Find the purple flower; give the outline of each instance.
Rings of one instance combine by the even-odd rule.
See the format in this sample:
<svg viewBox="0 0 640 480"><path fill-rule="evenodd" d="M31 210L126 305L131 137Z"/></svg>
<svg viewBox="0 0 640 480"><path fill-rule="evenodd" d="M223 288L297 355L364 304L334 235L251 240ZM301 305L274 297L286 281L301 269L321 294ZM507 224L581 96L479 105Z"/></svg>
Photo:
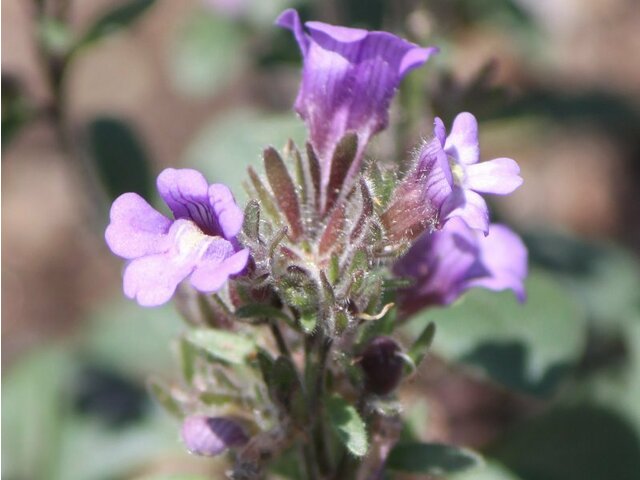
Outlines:
<svg viewBox="0 0 640 480"><path fill-rule="evenodd" d="M462 112L454 120L450 133L447 137L442 119L436 118L434 132L448 157L451 168L453 183L453 191L444 203L440 213L443 220L458 216L464 219L469 226L482 231L487 234L489 230L489 215L486 202L478 193L490 193L502 195L511 193L521 185L523 181L519 174L520 170L516 162L509 158L499 158L479 163L478 125L474 116L467 112Z"/></svg>
<svg viewBox="0 0 640 480"><path fill-rule="evenodd" d="M369 31L330 25L318 22L306 22L306 33L296 11L291 9L282 13L275 23L294 32L304 60L302 82L295 104L295 109L305 121L309 130L311 142L320 160L323 188L327 186L331 158L337 144L348 131L354 131L358 137L358 152L356 160L349 171L348 180L358 171L361 156L371 136L385 128L388 122L388 109L394 93L403 77L411 70L425 63L431 55L437 51L436 47L422 48L387 32Z"/></svg>
<svg viewBox="0 0 640 480"><path fill-rule="evenodd" d="M527 272L527 251L521 239L505 226L498 224L491 224L487 237L480 231L472 229L461 218L452 218L442 229L422 236L396 264L394 270L398 276L414 279L414 285L401 293L400 303L404 313L410 314L428 306L450 304L469 288L482 287L497 291L511 289L520 302L525 300L525 292L523 282Z"/></svg>
<svg viewBox="0 0 640 480"><path fill-rule="evenodd" d="M230 190L222 184L209 185L201 173L190 169L166 169L158 175L157 186L160 194L173 213L175 220L171 220L155 210L141 197L134 193L126 193L115 199L110 212L110 222L105 233L106 242L114 254L131 261L125 269L123 283L125 295L144 306L156 306L167 302L172 296L178 284L189 276L191 284L198 290L206 293L218 291L231 275L238 274L245 268L249 253L248 249L240 249L235 238L242 226L243 214L235 202Z"/></svg>
<svg viewBox="0 0 640 480"><path fill-rule="evenodd" d="M242 446L248 442L248 438L243 428L238 422L233 419L224 417L190 416L184 420L182 428L182 439L189 452L197 455L210 456L218 455L228 449L234 447Z"/></svg>

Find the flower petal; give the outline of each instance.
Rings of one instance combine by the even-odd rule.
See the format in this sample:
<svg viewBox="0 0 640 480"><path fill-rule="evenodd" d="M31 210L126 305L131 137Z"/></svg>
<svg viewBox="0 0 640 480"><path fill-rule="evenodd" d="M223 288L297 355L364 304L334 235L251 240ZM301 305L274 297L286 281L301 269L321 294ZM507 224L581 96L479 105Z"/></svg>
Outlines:
<svg viewBox="0 0 640 480"><path fill-rule="evenodd" d="M471 165L466 168L465 186L470 189L479 192L499 194L503 195L511 193L519 187L523 182L523 178L519 175L520 169L518 165L513 159L507 158L500 158Z"/></svg>
<svg viewBox="0 0 640 480"><path fill-rule="evenodd" d="M110 223L105 232L105 241L114 254L127 259L133 259L145 255L164 252L169 248L166 235L171 225L171 221L158 212L145 201L142 197L135 193L125 193L115 200L110 211Z"/></svg>
<svg viewBox="0 0 640 480"><path fill-rule="evenodd" d="M443 122L439 117L435 117L434 122L434 134L443 148L446 142L446 129Z"/></svg>
<svg viewBox="0 0 640 480"><path fill-rule="evenodd" d="M220 184L212 184L208 191L210 204L215 214L220 231L225 238L229 240L236 236L240 232L243 222L243 213L236 203L232 193L226 185Z"/></svg>
<svg viewBox="0 0 640 480"><path fill-rule="evenodd" d="M460 163L466 165L470 165L479 161L478 123L472 113L464 112L457 115L454 121L449 135L446 140L444 148L447 154L453 157Z"/></svg>
<svg viewBox="0 0 640 480"><path fill-rule="evenodd" d="M172 211L176 219L191 219L206 233L210 235L221 235L220 229L209 201L209 186L204 176L198 171L191 169L178 169L168 168L161 172L157 180L157 187L161 196Z"/></svg>
<svg viewBox="0 0 640 480"><path fill-rule="evenodd" d="M218 252L212 252L205 258L198 265L190 277L191 284L198 290L202 292L209 293L217 291L223 286L230 276L240 273L245 267L247 263L249 255L249 249L243 249L233 255L233 251L220 249Z"/></svg>
<svg viewBox="0 0 640 480"><path fill-rule="evenodd" d="M453 218L439 231L423 235L396 265L394 271L397 275L415 279L415 284L400 295L401 309L406 313L411 313L430 305L446 305L458 298L462 292L468 288L467 280L487 274L487 270L479 263L479 250L476 235L461 218Z"/></svg>
<svg viewBox="0 0 640 480"><path fill-rule="evenodd" d="M123 283L125 295L129 298L134 299L142 306L159 306L170 300L178 284L192 272L194 265L189 263L174 263L171 252L162 254L152 255L133 260L125 269Z"/></svg>
<svg viewBox="0 0 640 480"><path fill-rule="evenodd" d="M453 187L453 179L451 169L447 159L446 155L442 149L440 143L436 138L424 144L420 152L417 169L424 177L427 200L440 210L447 198L451 195Z"/></svg>
<svg viewBox="0 0 640 480"><path fill-rule="evenodd" d="M305 33L296 12L288 9L278 20L278 24L293 31L303 53L304 59L303 76L295 107L309 128L311 141L320 160L325 186L333 152L337 144L348 131L354 131L358 136L359 153L363 152L369 138L387 126L389 104L403 76L409 71L425 62L438 49L432 48L422 48L386 32L371 32L315 22L305 23L309 33Z"/></svg>
<svg viewBox="0 0 640 480"><path fill-rule="evenodd" d="M469 286L476 286L498 291L508 289L512 289L519 301L524 301L526 297L524 282L527 272L528 252L520 237L504 225L491 224L488 236L477 235L480 249L480 261L488 269L488 275L470 280Z"/></svg>
<svg viewBox="0 0 640 480"><path fill-rule="evenodd" d="M463 219L469 227L482 231L486 235L489 230L489 215L488 208L484 199L476 192L458 187L454 187L452 194L446 199L442 208L441 216L445 221L454 217L459 217Z"/></svg>

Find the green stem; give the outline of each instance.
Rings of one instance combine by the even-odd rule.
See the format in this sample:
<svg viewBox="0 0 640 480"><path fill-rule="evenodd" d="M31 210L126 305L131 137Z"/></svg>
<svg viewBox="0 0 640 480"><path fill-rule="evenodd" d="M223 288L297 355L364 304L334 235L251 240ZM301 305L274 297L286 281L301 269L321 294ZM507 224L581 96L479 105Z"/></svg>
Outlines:
<svg viewBox="0 0 640 480"><path fill-rule="evenodd" d="M292 359L290 351L288 347L280 329L276 322L272 320L269 324L271 330L276 342L278 348L281 354L286 357Z"/></svg>

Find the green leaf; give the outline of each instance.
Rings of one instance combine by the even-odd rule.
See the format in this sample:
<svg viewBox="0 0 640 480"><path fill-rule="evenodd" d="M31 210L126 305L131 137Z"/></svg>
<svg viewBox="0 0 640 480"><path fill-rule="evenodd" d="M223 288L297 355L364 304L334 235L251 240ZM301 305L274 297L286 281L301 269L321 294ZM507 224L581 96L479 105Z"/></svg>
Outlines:
<svg viewBox="0 0 640 480"><path fill-rule="evenodd" d="M214 358L232 364L244 364L248 356L256 351L254 342L246 337L228 331L209 329L196 329L187 333L185 337L188 341L197 347L205 351Z"/></svg>
<svg viewBox="0 0 640 480"><path fill-rule="evenodd" d="M171 50L171 67L170 71L173 82L180 92L195 97L203 97L212 95L220 87L227 83L242 69L248 57L244 52L245 38L237 24L217 16L209 10L202 9L197 11L189 18L179 31Z"/></svg>
<svg viewBox="0 0 640 480"><path fill-rule="evenodd" d="M464 471L477 467L483 463L481 457L476 453L449 445L434 443L402 443L395 446L388 457L387 464L387 469L403 472L438 476L447 475Z"/></svg>
<svg viewBox="0 0 640 480"><path fill-rule="evenodd" d="M432 348L448 359L472 364L495 380L509 387L540 395L548 395L555 389L570 367L576 365L584 349L586 333L583 311L573 302L570 295L559 285L548 276L538 271L532 271L526 283L528 298L524 305L518 304L511 292L493 292L482 289L474 289L465 294L456 304L442 309L431 309L417 316L408 329L411 336L418 336L427 321L433 320L439 330Z"/></svg>
<svg viewBox="0 0 640 480"><path fill-rule="evenodd" d="M130 26L134 22L146 11L154 4L156 0L129 0L115 7L97 19L79 41L76 45L75 50L89 45L101 39L106 36Z"/></svg>
<svg viewBox="0 0 640 480"><path fill-rule="evenodd" d="M367 452L368 448L368 443L366 426L355 408L340 396L334 395L327 401L327 409L330 421L337 434L339 439L352 454L358 457L364 456Z"/></svg>
<svg viewBox="0 0 640 480"><path fill-rule="evenodd" d="M436 330L434 322L429 322L421 334L408 351L408 355L411 359L416 367L418 367L426 355L435 335Z"/></svg>
<svg viewBox="0 0 640 480"><path fill-rule="evenodd" d="M206 126L197 135L187 150L185 163L202 171L206 177L228 185L240 200L246 200L246 194L243 194L242 183L246 178L247 166L255 165L265 145L284 146L291 137L300 145L306 134L305 125L292 114L269 115L253 110L241 110L227 113Z"/></svg>
<svg viewBox="0 0 640 480"><path fill-rule="evenodd" d="M145 149L132 129L122 120L110 117L101 117L93 120L88 126L88 137L91 156L96 170L109 196L113 199L126 192L135 192L147 199L151 199L153 182L150 164Z"/></svg>

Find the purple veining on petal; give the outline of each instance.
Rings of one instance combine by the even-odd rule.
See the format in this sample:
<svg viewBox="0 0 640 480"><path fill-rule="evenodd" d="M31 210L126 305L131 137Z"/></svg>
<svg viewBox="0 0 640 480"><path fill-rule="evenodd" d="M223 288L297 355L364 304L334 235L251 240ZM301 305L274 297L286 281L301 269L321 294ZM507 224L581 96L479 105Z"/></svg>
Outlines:
<svg viewBox="0 0 640 480"><path fill-rule="evenodd" d="M207 456L217 456L230 448L242 446L247 443L249 439L242 426L235 419L224 417L190 416L185 419L183 423L181 434L184 443L188 451L193 454Z"/></svg>
<svg viewBox="0 0 640 480"><path fill-rule="evenodd" d="M167 302L173 295L179 283L191 276L191 283L197 289L208 294L221 289L230 276L241 274L248 261L249 251L240 247L235 237L241 229L244 214L236 204L228 188L220 184L209 185L199 172L187 169L181 170L167 169L158 176L158 187L162 196L174 213L176 219L172 221L161 215L136 194L125 194L115 201L111 213L111 222L105 233L108 244L114 253L131 261L124 271L123 286L125 295L144 306L156 306Z"/></svg>

